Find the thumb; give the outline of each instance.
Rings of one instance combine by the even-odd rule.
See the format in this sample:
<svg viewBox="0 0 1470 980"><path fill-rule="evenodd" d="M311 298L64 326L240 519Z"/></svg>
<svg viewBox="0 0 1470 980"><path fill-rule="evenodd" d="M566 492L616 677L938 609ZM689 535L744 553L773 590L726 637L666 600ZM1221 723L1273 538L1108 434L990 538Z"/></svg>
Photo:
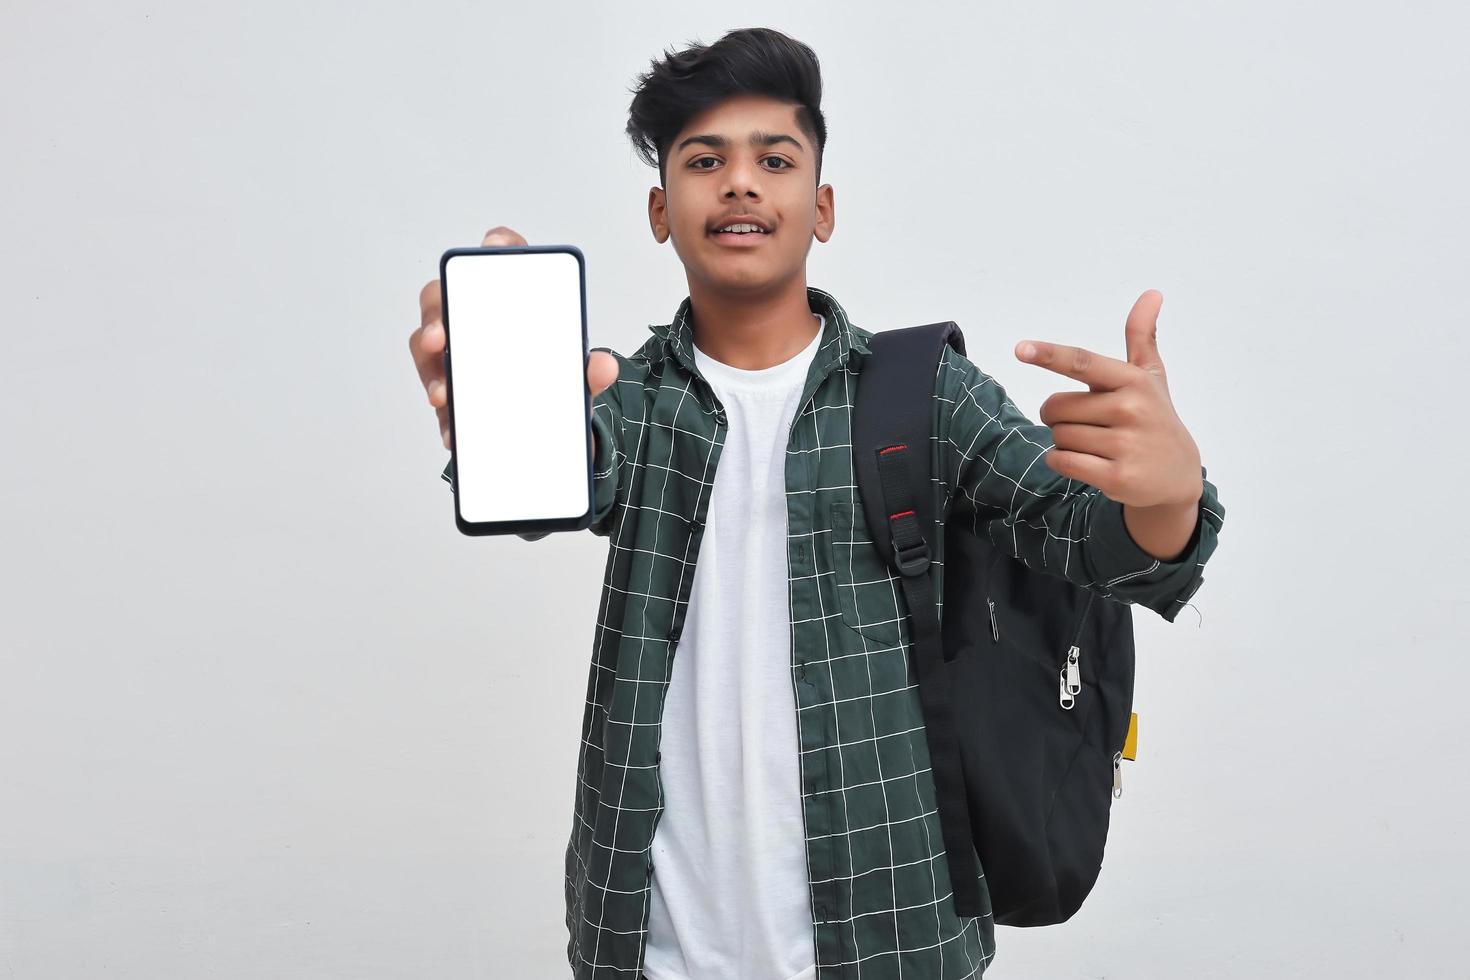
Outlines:
<svg viewBox="0 0 1470 980"><path fill-rule="evenodd" d="M619 365L617 359L606 351L594 351L589 354L587 365L587 381L589 392L594 399L619 378Z"/></svg>
<svg viewBox="0 0 1470 980"><path fill-rule="evenodd" d="M1158 375L1163 375L1163 363L1157 345L1157 320L1163 297L1161 292L1152 289L1144 292L1135 303L1129 313L1125 326L1126 358L1128 362Z"/></svg>

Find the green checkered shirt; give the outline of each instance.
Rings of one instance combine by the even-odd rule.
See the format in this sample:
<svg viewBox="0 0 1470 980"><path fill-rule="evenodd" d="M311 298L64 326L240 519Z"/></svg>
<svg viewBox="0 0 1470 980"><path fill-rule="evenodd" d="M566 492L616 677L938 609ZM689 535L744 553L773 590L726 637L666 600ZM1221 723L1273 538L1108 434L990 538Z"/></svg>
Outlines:
<svg viewBox="0 0 1470 980"><path fill-rule="evenodd" d="M809 307L827 319L789 434L785 469L792 688L798 717L800 782L817 979L914 977L951 980L981 976L995 953L993 918L955 916L901 586L875 550L855 485L850 442L851 408L870 333L854 325L830 293L808 286ZM689 300L686 296L670 325L651 325L653 335L632 357L618 356L620 378L594 400L595 534L609 538L609 549L588 681L572 827L565 858L567 952L576 980L638 980L643 962L649 912L652 840L664 804L659 772L662 713L728 423L726 413L695 366ZM1053 443L1050 428L1028 421L995 380L947 346L935 378L932 445L937 513L968 524L1018 559L1110 597L1146 606L1171 622L1198 586L1224 517L1213 484L1205 480L1197 531L1182 559L1162 563L1139 548L1126 531L1121 506L1088 484L1062 477L1041 460ZM934 595L943 597L943 536L936 527Z"/></svg>

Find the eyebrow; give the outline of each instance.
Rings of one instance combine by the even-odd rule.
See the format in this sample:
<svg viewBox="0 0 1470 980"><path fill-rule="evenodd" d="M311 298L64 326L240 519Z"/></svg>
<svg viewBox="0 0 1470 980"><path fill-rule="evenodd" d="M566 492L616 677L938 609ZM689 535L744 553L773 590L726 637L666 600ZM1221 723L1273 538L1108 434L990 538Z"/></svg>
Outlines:
<svg viewBox="0 0 1470 980"><path fill-rule="evenodd" d="M801 143L791 136L783 133L767 133L756 131L751 133L747 143L753 146L769 146L784 142L792 143L799 150L804 150ZM702 144L715 148L724 148L731 142L724 136L717 134L699 134L687 138L680 142L675 150L677 154L691 144Z"/></svg>

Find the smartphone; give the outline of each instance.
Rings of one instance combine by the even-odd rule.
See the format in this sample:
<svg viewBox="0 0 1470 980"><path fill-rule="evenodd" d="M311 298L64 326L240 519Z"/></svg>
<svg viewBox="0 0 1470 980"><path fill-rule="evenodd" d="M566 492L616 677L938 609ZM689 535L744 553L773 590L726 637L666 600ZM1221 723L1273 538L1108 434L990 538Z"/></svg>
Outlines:
<svg viewBox="0 0 1470 980"><path fill-rule="evenodd" d="M451 248L440 259L445 371L454 479L452 483L456 525L467 536L584 529L590 525L593 511L593 435L590 422L591 399L586 380L588 351L584 256L572 245Z"/></svg>

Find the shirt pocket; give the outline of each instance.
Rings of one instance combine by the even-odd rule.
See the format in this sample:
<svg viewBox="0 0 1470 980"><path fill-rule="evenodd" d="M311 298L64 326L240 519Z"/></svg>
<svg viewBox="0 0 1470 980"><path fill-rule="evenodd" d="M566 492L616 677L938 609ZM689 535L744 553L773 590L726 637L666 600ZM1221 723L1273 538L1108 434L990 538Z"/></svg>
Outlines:
<svg viewBox="0 0 1470 980"><path fill-rule="evenodd" d="M872 543L873 539L861 505L835 501L829 505L830 533L827 537L838 605L844 624L863 636L884 646L898 646L908 642L907 607L899 574L886 563Z"/></svg>

